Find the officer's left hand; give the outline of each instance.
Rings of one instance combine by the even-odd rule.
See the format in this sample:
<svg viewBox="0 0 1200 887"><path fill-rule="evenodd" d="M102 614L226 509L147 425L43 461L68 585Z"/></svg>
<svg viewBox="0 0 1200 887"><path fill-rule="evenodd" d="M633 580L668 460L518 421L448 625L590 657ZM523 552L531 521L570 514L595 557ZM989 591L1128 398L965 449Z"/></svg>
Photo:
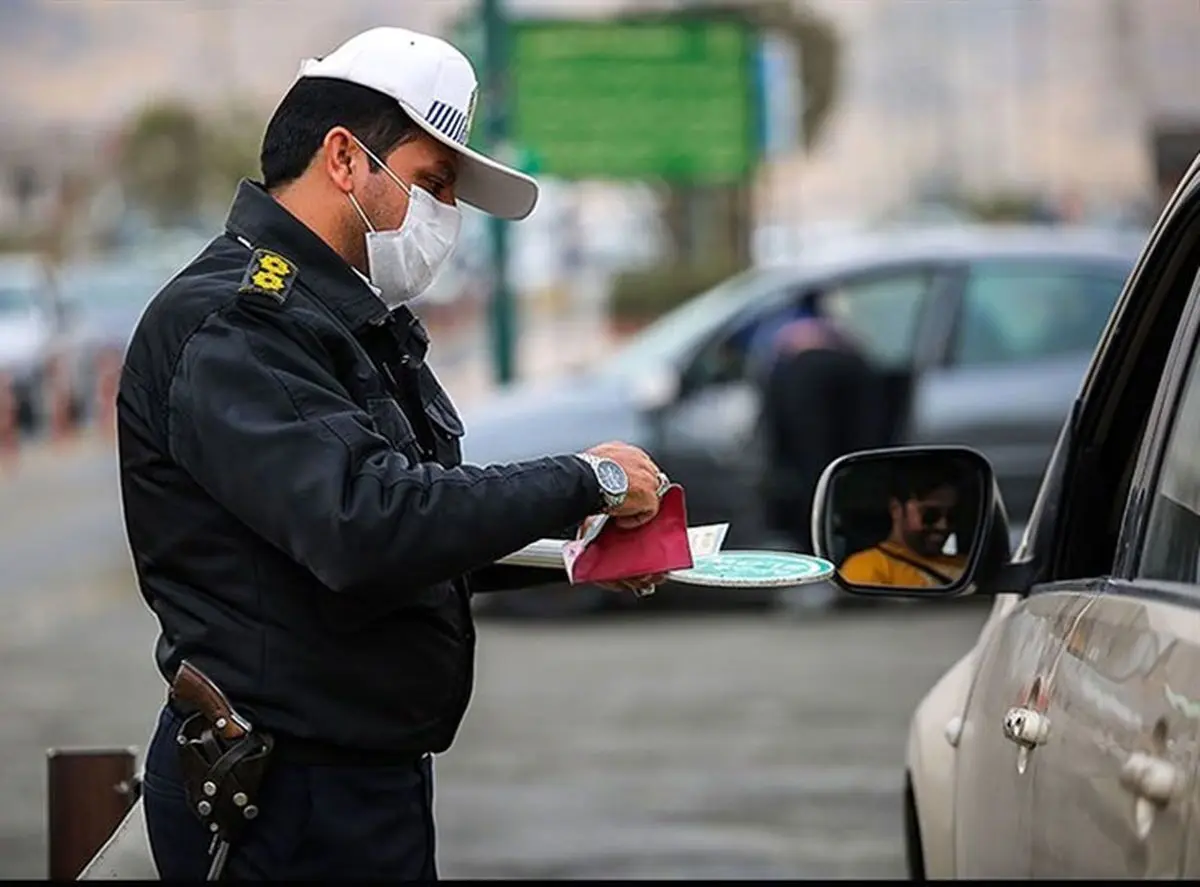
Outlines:
<svg viewBox="0 0 1200 887"><path fill-rule="evenodd" d="M597 583L604 589L616 592L631 592L639 597L643 597L653 593L658 585L665 581L667 573L656 573L608 583Z"/></svg>
<svg viewBox="0 0 1200 887"><path fill-rule="evenodd" d="M595 583L600 587L610 591L627 593L631 592L640 597L648 596L655 591L655 587L665 581L666 573L657 573L639 576L617 581L604 583ZM582 538L600 516L591 516L584 521L579 528L576 538Z"/></svg>

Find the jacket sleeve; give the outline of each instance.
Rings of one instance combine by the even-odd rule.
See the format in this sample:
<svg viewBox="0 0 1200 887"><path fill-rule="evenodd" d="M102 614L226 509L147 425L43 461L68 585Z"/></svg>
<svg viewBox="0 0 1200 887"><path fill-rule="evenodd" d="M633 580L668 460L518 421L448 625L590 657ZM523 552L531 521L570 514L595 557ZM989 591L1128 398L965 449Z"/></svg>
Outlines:
<svg viewBox="0 0 1200 887"><path fill-rule="evenodd" d="M236 518L306 568L334 592L365 592L373 588L419 588L465 574L543 537L555 535L598 509L602 497L593 473L574 456L550 457L505 465L444 467L412 463L377 431L369 415L357 406L331 371L318 340L284 309L240 309L213 313L186 344L168 388L168 445L171 456L201 487Z"/></svg>
<svg viewBox="0 0 1200 887"><path fill-rule="evenodd" d="M476 594L519 590L546 585L567 583L566 573L550 569L502 564L493 564L474 571L468 577L468 584L472 594Z"/></svg>

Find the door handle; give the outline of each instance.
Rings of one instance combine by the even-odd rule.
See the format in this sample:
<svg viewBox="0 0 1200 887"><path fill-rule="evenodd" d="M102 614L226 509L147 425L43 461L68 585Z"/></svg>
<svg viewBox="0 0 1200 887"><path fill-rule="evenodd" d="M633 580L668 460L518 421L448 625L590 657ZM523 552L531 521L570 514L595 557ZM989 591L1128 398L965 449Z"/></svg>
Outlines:
<svg viewBox="0 0 1200 887"><path fill-rule="evenodd" d="M1129 791L1138 797L1163 807L1182 792L1185 780L1182 771L1171 762L1155 755L1138 751L1131 754L1122 768L1121 783Z"/></svg>
<svg viewBox="0 0 1200 887"><path fill-rule="evenodd" d="M1050 722L1045 714L1033 708L1022 706L1017 706L1009 709L1005 716L1003 726L1006 738L1020 746L1031 749L1046 742L1049 737Z"/></svg>
<svg viewBox="0 0 1200 887"><path fill-rule="evenodd" d="M1157 813L1185 791L1187 779L1182 770L1168 760L1149 753L1138 751L1131 754L1122 767L1120 781L1123 787L1135 796L1134 813L1135 829L1138 840L1143 841L1149 836Z"/></svg>
<svg viewBox="0 0 1200 887"><path fill-rule="evenodd" d="M1030 752L1039 745L1045 743L1049 737L1050 721L1045 714L1033 708L1025 706L1016 706L1009 709L1004 718L1003 731L1006 738L1018 745L1017 768L1019 775L1026 772Z"/></svg>

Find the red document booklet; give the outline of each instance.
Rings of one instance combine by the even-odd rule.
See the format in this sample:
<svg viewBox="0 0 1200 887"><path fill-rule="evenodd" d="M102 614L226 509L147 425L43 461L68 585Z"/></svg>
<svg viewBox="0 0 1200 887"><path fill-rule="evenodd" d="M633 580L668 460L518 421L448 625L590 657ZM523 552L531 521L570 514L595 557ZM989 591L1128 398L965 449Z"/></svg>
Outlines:
<svg viewBox="0 0 1200 887"><path fill-rule="evenodd" d="M568 578L572 584L608 582L640 576L691 568L694 564L689 540L684 490L674 483L664 492L658 513L650 522L634 529L621 529L603 515L593 519L584 537L564 544L563 553Z"/></svg>

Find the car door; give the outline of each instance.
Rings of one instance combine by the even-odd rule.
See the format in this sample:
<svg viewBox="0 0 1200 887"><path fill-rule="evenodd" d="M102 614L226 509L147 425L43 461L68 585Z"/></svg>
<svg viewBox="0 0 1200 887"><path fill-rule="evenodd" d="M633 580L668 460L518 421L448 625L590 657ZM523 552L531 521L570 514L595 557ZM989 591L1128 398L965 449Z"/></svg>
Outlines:
<svg viewBox="0 0 1200 887"><path fill-rule="evenodd" d="M1005 613L982 641L977 668L964 714L956 758L954 856L957 879L1025 879L1031 874L1029 851L1032 842L1033 782L1037 759L1028 749L1015 746L1004 730L1017 708L1032 718L1044 710L1045 698L1040 676L1053 645L1050 639L1058 602L1043 598L1020 600Z"/></svg>
<svg viewBox="0 0 1200 887"><path fill-rule="evenodd" d="M961 296L957 301L957 320L944 361L925 372L917 384L907 437L912 443L954 443L975 447L991 459L1012 520L1024 523L1029 514L1056 439L1128 272L1124 266L1066 259L996 260L970 262L963 270Z"/></svg>
<svg viewBox="0 0 1200 887"><path fill-rule="evenodd" d="M776 290L761 300L769 307L743 312L734 320L714 330L679 371L680 393L677 400L648 418L652 443L649 450L663 470L686 489L689 521L695 523L730 522L727 546L747 546L761 543L765 532L758 503L761 457L755 432L759 409L759 391L748 375L747 350L756 327L785 311L784 297Z"/></svg>
<svg viewBox="0 0 1200 887"><path fill-rule="evenodd" d="M1036 752L1033 875L1040 878L1179 878L1189 860L1195 867L1200 846L1189 839L1196 798L1200 701L1200 464L1195 455L1200 433L1200 365L1194 352L1200 311L1200 280L1196 280L1160 385L1132 475L1112 577L1076 592L1082 610L1067 634L1061 638L1045 677L1049 731Z"/></svg>

